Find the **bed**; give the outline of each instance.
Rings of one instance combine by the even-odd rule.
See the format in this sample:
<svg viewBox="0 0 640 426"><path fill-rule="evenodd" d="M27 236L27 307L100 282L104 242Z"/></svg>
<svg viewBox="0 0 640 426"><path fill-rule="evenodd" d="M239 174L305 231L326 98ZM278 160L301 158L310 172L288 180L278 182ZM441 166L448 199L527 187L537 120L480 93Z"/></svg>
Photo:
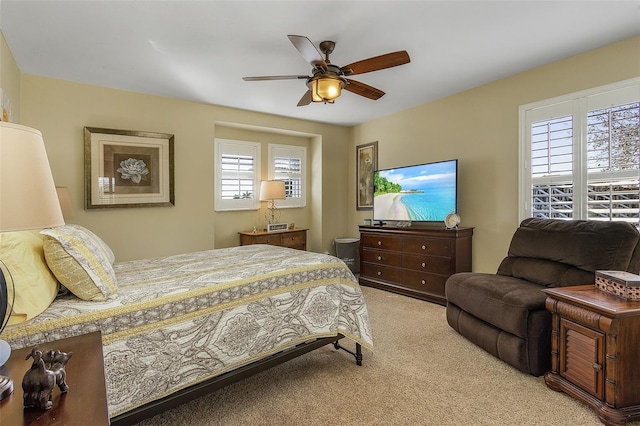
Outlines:
<svg viewBox="0 0 640 426"><path fill-rule="evenodd" d="M22 322L8 326L1 336L15 349L96 331L102 332L108 407L113 424L131 424L178 404L332 342L337 349L345 349L338 341L345 337L355 342L355 350L345 350L354 356L359 365L362 360L361 346L371 348L373 344L365 301L355 277L342 261L332 256L267 245L250 245L150 259L111 264L112 253L97 236L84 228L68 226L43 231L44 260L60 282L72 290L65 295L56 296L43 312ZM104 255L100 265L76 255L74 260L82 267L80 273L70 274L68 263L60 270L60 259L49 246L54 245L74 259L73 252L60 236L60 229L74 236L73 244L85 249L84 256ZM81 273L93 280L93 294L84 294L73 286Z"/></svg>

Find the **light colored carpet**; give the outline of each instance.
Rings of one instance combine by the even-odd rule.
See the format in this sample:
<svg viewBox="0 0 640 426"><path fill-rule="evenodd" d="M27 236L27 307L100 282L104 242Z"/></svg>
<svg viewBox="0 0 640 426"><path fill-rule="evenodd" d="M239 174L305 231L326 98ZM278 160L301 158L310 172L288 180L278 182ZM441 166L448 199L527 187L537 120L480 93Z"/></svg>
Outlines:
<svg viewBox="0 0 640 426"><path fill-rule="evenodd" d="M353 357L341 351L337 352L329 345L240 382L142 422L139 426L272 425L586 425L601 425L593 412L567 395L547 389L542 379L523 374L470 343L450 328L446 322L444 307L415 299L363 286L373 331L375 348L373 352L364 349L363 367L356 366ZM629 424L640 426L640 421ZM345 345L354 346L344 339Z"/></svg>

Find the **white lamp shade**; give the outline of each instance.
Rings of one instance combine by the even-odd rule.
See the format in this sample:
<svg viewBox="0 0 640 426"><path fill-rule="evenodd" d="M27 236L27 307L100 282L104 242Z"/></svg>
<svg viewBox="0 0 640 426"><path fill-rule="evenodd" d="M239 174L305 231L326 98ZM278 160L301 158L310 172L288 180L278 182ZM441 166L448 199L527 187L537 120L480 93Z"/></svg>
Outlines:
<svg viewBox="0 0 640 426"><path fill-rule="evenodd" d="M53 178L46 152L41 132L37 130L24 126L6 122L0 122L0 232L36 229L64 225L64 221Z"/></svg>
<svg viewBox="0 0 640 426"><path fill-rule="evenodd" d="M271 180L269 181L262 181L260 189L260 201L281 200L286 199L285 185L284 181L279 181Z"/></svg>
<svg viewBox="0 0 640 426"><path fill-rule="evenodd" d="M68 187L60 187L56 186L56 190L58 197L64 220L71 219L73 216L73 209L71 199L69 192Z"/></svg>

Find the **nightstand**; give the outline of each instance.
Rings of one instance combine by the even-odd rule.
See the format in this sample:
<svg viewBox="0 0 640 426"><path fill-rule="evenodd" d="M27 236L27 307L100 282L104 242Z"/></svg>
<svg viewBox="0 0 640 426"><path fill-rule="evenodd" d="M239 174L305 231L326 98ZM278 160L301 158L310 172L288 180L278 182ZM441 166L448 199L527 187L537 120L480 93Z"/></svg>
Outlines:
<svg viewBox="0 0 640 426"><path fill-rule="evenodd" d="M287 247L302 250L306 250L306 236L307 228L296 228L292 230L288 230L268 232L264 230L256 231L257 232L249 231L239 232L240 238L240 245L262 244L266 244Z"/></svg>
<svg viewBox="0 0 640 426"><path fill-rule="evenodd" d="M598 289L593 285L543 289L547 296L546 307L552 314L552 338L551 371L545 375L545 382L549 388L567 393L592 408L605 425L622 425L635 418L640 418L640 302L629 302Z"/></svg>
<svg viewBox="0 0 640 426"><path fill-rule="evenodd" d="M96 426L110 424L107 405L101 333L96 332L38 345L42 351L59 349L64 352L74 352L65 369L70 390L66 394L62 394L57 386L54 390L52 399L53 407L47 411L34 408L23 409L22 377L31 366L32 360L25 360L32 347L12 351L11 357L2 368L2 372L14 381L14 390L12 394L0 402L0 418L2 425L37 426L35 425Z"/></svg>

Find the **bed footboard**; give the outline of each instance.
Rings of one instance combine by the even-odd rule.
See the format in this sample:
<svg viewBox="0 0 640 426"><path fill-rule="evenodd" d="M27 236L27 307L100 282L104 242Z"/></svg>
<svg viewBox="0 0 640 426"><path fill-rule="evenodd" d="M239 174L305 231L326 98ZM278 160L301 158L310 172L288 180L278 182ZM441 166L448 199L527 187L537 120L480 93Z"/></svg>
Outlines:
<svg viewBox="0 0 640 426"><path fill-rule="evenodd" d="M348 350L339 344L339 340L346 337L338 333L338 336L319 338L313 341L300 344L262 359L256 361L182 390L119 415L111 419L111 426L124 426L131 425L195 399L251 376L326 345L333 344L336 349L344 350L355 357L357 365L362 365L362 356L361 345L356 343L356 352Z"/></svg>

